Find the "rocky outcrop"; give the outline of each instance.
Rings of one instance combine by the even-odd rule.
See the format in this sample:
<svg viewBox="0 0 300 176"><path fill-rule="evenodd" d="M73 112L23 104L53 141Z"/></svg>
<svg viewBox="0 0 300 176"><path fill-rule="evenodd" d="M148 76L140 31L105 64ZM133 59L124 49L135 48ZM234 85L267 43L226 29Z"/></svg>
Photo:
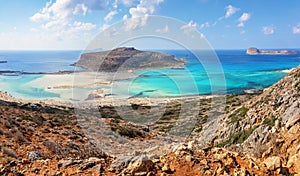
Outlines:
<svg viewBox="0 0 300 176"><path fill-rule="evenodd" d="M185 60L176 58L172 55L163 53L137 50L134 48L121 47L123 48L118 48L108 51L101 52L83 53L81 56L79 61L74 64L75 66L79 66L84 68L88 70L95 71L114 72L122 70L131 71L137 69L144 69L172 67L181 67L185 64Z"/></svg>
<svg viewBox="0 0 300 176"><path fill-rule="evenodd" d="M205 147L217 146L226 148L232 151L251 155L253 157L259 158L266 165L269 170L283 171L285 167L291 173L299 173L298 169L300 164L297 164L293 161L299 156L300 152L300 105L299 107L300 96L299 92L300 88L300 67L294 69L285 77L277 83L267 89L261 94L240 105L239 107L225 115L210 121L203 125L203 129L198 135L199 142L200 146ZM289 167L294 164L296 166Z"/></svg>
<svg viewBox="0 0 300 176"><path fill-rule="evenodd" d="M265 54L270 55L284 55L297 54L297 51L291 50L258 50L257 48L253 47L249 48L248 48L246 52L249 55Z"/></svg>

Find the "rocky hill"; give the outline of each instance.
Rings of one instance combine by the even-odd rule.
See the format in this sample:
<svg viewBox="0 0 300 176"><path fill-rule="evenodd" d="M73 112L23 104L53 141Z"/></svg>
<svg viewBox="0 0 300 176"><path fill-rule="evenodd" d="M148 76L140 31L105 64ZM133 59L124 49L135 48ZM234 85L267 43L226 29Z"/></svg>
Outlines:
<svg viewBox="0 0 300 176"><path fill-rule="evenodd" d="M121 47L122 48L117 48L109 51L99 52L83 53L80 58L79 62L74 63L75 66L79 66L84 68L88 70L95 71L114 72L118 70L126 70L145 69L171 67L182 67L185 63L185 59L177 59L172 55L163 53L137 50L135 48Z"/></svg>

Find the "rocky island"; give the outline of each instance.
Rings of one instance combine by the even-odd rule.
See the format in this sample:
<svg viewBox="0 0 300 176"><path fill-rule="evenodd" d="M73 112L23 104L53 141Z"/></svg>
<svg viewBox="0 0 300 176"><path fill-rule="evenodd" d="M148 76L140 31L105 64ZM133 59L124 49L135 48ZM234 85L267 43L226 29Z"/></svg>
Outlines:
<svg viewBox="0 0 300 176"><path fill-rule="evenodd" d="M112 50L100 52L93 52L85 53L81 55L79 61L73 64L79 66L87 70L92 71L114 72L118 70L122 70L127 71L139 69L163 68L182 67L186 63L184 59L175 58L173 55L158 52L144 51L138 50L132 47L123 47L117 48Z"/></svg>
<svg viewBox="0 0 300 176"><path fill-rule="evenodd" d="M268 55L284 55L297 54L297 51L291 50L260 50L254 47L250 47L252 48L248 48L246 52L249 55L267 54Z"/></svg>

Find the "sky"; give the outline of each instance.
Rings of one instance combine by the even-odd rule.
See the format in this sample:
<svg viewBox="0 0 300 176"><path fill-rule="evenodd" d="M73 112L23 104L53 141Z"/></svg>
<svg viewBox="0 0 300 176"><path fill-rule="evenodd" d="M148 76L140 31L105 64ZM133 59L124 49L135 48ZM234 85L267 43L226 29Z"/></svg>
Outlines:
<svg viewBox="0 0 300 176"><path fill-rule="evenodd" d="M260 48L300 48L300 0L241 0L166 0L49 0L12 0L8 1L0 0L0 50L83 50L95 36L123 20L131 20L131 28L141 28L148 23L147 17L151 15L170 17L174 19L179 20L184 24L180 27L183 31L187 27L192 28L203 34L212 47L216 49L243 49L254 46ZM172 29L167 25L163 28L157 28L156 32L161 33L171 33ZM139 17L146 20L133 20Z"/></svg>

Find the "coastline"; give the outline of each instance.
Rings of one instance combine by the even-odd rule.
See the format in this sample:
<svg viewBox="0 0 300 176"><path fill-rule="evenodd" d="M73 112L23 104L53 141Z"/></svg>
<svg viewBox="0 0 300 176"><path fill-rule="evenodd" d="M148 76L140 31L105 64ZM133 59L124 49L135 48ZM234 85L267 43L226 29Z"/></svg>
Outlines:
<svg viewBox="0 0 300 176"><path fill-rule="evenodd" d="M94 107L96 102L102 106L117 106L128 105L130 101L132 105L133 104L137 103L141 105L157 105L158 103L165 102L181 100L194 99L206 99L225 96L233 94L215 95L189 95L177 96L155 97L125 97L105 96L96 98L91 100L87 100L87 97L93 92L87 92L81 96L82 100L78 101L71 99L72 95L67 95L71 97L65 100L51 99L25 99L17 98L12 96L8 93L0 91L0 100L10 102L25 104L29 103L36 104L41 104L49 106L58 106L70 108L74 108L74 104L78 105L80 103L80 107ZM109 86L112 84L111 80L115 78L116 74L111 72L87 72L82 71L78 72L63 72L46 74L42 77L28 83L28 85L33 85L43 87L49 91L53 93L57 93L63 90L71 89L76 88L91 88L95 90L100 86ZM125 71L127 72L117 74L118 75L117 80L122 80L131 79L137 76L132 72ZM271 72L278 72L287 73L291 72L294 68L290 69L278 70L274 70ZM263 92L270 87L267 87L261 90ZM245 91L244 93L238 95L250 94ZM74 81L79 83L74 85ZM95 78L98 80L95 83Z"/></svg>

